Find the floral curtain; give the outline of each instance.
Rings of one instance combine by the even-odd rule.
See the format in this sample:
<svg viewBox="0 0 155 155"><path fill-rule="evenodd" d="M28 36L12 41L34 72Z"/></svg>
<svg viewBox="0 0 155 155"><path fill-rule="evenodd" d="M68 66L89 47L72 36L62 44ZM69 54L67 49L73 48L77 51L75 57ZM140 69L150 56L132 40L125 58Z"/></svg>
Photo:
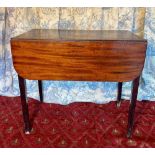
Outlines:
<svg viewBox="0 0 155 155"><path fill-rule="evenodd" d="M12 59L10 45L10 38L18 35L31 29L72 29L95 30L129 30L138 35L144 37L148 40L147 56L146 57L145 66L141 77L138 98L140 100L155 100L155 30L155 8L0 8L0 95L9 96L19 96L19 91L17 75L14 69L12 63ZM117 92L117 83L102 82L98 82L60 81L43 81L44 93L44 101L47 102L54 103L67 104L76 101L86 101L99 103L103 103L111 101L116 100ZM27 90L28 96L38 99L38 89L36 81L27 80ZM130 99L131 89L131 82L123 83L123 93L122 98L126 99Z"/></svg>

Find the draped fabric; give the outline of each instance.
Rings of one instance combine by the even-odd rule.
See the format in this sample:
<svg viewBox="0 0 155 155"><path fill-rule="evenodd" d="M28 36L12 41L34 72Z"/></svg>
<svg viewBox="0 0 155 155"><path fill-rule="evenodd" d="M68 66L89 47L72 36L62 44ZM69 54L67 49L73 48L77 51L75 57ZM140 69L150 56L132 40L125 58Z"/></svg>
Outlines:
<svg viewBox="0 0 155 155"><path fill-rule="evenodd" d="M129 30L138 35L147 39L148 43L147 51L144 69L141 76L139 89L138 100L155 100L155 30L155 8L0 8L0 95L7 96L19 96L19 91L17 74L13 67L12 60L10 45L10 38L30 30L39 28L44 29L66 29L99 30ZM63 104L67 104L76 101L86 101L99 103L103 103L111 101L116 100L117 92L117 83L103 82L90 82L68 81L43 81L44 95L44 102L53 102ZM27 80L27 90L28 96L38 99L38 92L37 81ZM122 98L129 99L131 94L131 82L124 82L123 85L123 91Z"/></svg>

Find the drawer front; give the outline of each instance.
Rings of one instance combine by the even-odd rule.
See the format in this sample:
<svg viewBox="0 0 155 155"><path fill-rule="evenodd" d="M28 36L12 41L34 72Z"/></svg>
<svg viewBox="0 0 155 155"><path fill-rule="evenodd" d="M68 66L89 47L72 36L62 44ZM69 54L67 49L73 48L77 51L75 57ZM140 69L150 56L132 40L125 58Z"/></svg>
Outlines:
<svg viewBox="0 0 155 155"><path fill-rule="evenodd" d="M143 68L146 50L147 43L142 41L79 41L67 41L27 40L12 40L11 45L13 60L14 67L18 74L24 78L32 80L63 80L86 81L113 81L118 82L130 81L132 80L141 74Z"/></svg>

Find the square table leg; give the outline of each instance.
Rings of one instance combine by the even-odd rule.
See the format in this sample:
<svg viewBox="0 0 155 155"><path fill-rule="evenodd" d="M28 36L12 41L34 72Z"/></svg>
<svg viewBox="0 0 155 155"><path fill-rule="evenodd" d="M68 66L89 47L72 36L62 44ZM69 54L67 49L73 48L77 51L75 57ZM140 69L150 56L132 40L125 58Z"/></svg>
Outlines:
<svg viewBox="0 0 155 155"><path fill-rule="evenodd" d="M40 101L43 102L43 90L42 87L43 89L42 85L42 81L40 80L38 80L38 87L39 91Z"/></svg>
<svg viewBox="0 0 155 155"><path fill-rule="evenodd" d="M18 75L19 84L20 92L21 102L22 106L23 118L25 127L24 131L25 129L25 134L30 134L31 128L31 126L29 117L28 102L27 104L26 92L25 79L24 79L20 76Z"/></svg>
<svg viewBox="0 0 155 155"><path fill-rule="evenodd" d="M129 109L128 120L128 129L127 136L129 139L132 135L134 122L134 117L136 104L138 92L139 82L139 77L137 77L133 82L132 94L131 101Z"/></svg>
<svg viewBox="0 0 155 155"><path fill-rule="evenodd" d="M122 91L122 82L118 82L118 87L117 100L116 106L119 107L120 107L121 103L121 99Z"/></svg>

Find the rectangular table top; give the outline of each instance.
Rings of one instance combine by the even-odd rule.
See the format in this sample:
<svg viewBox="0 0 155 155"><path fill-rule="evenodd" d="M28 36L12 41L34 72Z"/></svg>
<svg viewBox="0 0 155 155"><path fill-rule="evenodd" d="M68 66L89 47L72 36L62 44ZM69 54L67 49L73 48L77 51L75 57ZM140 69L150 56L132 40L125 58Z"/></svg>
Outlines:
<svg viewBox="0 0 155 155"><path fill-rule="evenodd" d="M120 82L129 81L133 80L141 74L144 64L147 42L146 40L137 36L131 32L122 30L88 30L90 31L82 30L50 30L34 29L11 39L11 46L13 59L13 63L16 70L19 75L27 79L34 80L62 80L85 81L109 81Z"/></svg>
<svg viewBox="0 0 155 155"><path fill-rule="evenodd" d="M142 41L146 40L142 38L129 31L125 30L62 30L44 29L33 29L16 37L12 38L12 40L54 40L77 41L95 41L93 40L99 41L108 40L128 41Z"/></svg>

